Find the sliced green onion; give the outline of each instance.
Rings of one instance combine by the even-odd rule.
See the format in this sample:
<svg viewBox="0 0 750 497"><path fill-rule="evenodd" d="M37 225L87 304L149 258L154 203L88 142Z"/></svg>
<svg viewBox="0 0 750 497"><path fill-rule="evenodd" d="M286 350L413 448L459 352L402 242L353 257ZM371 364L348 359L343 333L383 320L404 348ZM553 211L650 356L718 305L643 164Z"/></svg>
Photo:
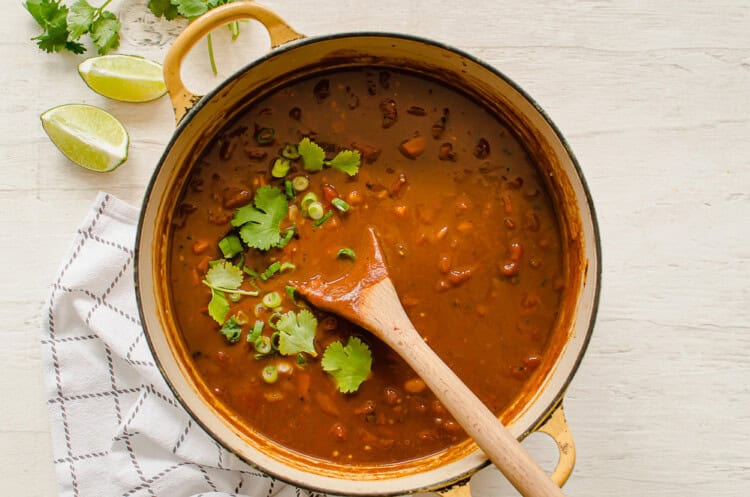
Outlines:
<svg viewBox="0 0 750 497"><path fill-rule="evenodd" d="M260 278L264 281L266 281L272 277L275 274L280 271L281 267L281 263L277 261L269 265L264 272L260 274Z"/></svg>
<svg viewBox="0 0 750 497"><path fill-rule="evenodd" d="M288 296L295 304L296 306L296 288L290 285L285 285L285 290Z"/></svg>
<svg viewBox="0 0 750 497"><path fill-rule="evenodd" d="M308 205L307 210L308 215L311 219L315 220L319 220L324 216L325 212L322 204L317 201L313 201Z"/></svg>
<svg viewBox="0 0 750 497"><path fill-rule="evenodd" d="M268 324L272 329L277 330L277 324L278 320L284 315L281 312L277 311L275 311L268 319Z"/></svg>
<svg viewBox="0 0 750 497"><path fill-rule="evenodd" d="M279 350L280 331L276 331L272 334L271 339L271 344L274 350L277 351Z"/></svg>
<svg viewBox="0 0 750 497"><path fill-rule="evenodd" d="M319 227L333 216L333 212L331 211L327 211L321 218L317 220L314 224L315 227Z"/></svg>
<svg viewBox="0 0 750 497"><path fill-rule="evenodd" d="M289 179L284 181L285 192L286 196L289 201L293 201L295 197L295 191L292 183Z"/></svg>
<svg viewBox="0 0 750 497"><path fill-rule="evenodd" d="M274 161L271 172L271 175L275 178L283 178L289 172L291 165L289 160L284 158L276 158Z"/></svg>
<svg viewBox="0 0 750 497"><path fill-rule="evenodd" d="M271 353L272 349L271 339L266 336L260 336L254 343L254 347L257 352L264 355Z"/></svg>
<svg viewBox="0 0 750 497"><path fill-rule="evenodd" d="M281 155L286 158L291 160L298 159L300 155L297 144L286 144L281 151Z"/></svg>
<svg viewBox="0 0 750 497"><path fill-rule="evenodd" d="M305 190L309 187L309 179L305 176L297 176L292 179L292 183L293 187L296 191L301 192Z"/></svg>
<svg viewBox="0 0 750 497"><path fill-rule="evenodd" d="M260 145L264 145L269 144L273 142L275 137L275 131L273 128L269 128L260 128L256 131L255 136L256 142Z"/></svg>
<svg viewBox="0 0 750 497"><path fill-rule="evenodd" d="M280 242L276 245L279 248L284 248L291 240L296 232L296 226L293 226L288 229L287 230L284 236Z"/></svg>
<svg viewBox="0 0 750 497"><path fill-rule="evenodd" d="M350 207L350 206L347 202L342 199L337 197L337 198L332 199L331 204L339 210L343 212L349 211Z"/></svg>
<svg viewBox="0 0 750 497"><path fill-rule="evenodd" d="M281 297L279 293L274 291L275 292L270 292L264 295L262 299L262 302L267 308L272 309L276 308L280 306L282 302Z"/></svg>
<svg viewBox="0 0 750 497"><path fill-rule="evenodd" d="M240 294L236 293L231 293L230 295L229 293L228 299L232 302L237 302L240 300L242 296Z"/></svg>
<svg viewBox="0 0 750 497"><path fill-rule="evenodd" d="M355 253L351 248L345 247L339 250L337 254L337 258L343 258L345 257L355 261L356 255Z"/></svg>
<svg viewBox="0 0 750 497"><path fill-rule="evenodd" d="M253 343L257 341L261 335L264 327L264 322L261 320L256 320L253 327L251 331L246 338L247 342Z"/></svg>
<svg viewBox="0 0 750 497"><path fill-rule="evenodd" d="M247 314L243 310L239 310L235 315L234 318L237 324L242 326L248 324L249 322L249 318Z"/></svg>
<svg viewBox="0 0 750 497"><path fill-rule="evenodd" d="M219 241L218 245L225 259L229 259L232 258L243 251L243 247L241 242L238 236L234 234L230 234Z"/></svg>
<svg viewBox="0 0 750 497"><path fill-rule="evenodd" d="M317 202L317 195L313 192L307 192L303 197L301 201L300 205L303 210L304 211L308 209L310 204Z"/></svg>
<svg viewBox="0 0 750 497"><path fill-rule="evenodd" d="M296 269L296 265L292 263L288 262L285 262L281 264L279 272L283 272L287 270L292 270Z"/></svg>
<svg viewBox="0 0 750 497"><path fill-rule="evenodd" d="M277 368L273 365L267 365L262 369L261 375L264 381L269 384L272 384L276 382L278 378L278 373Z"/></svg>
<svg viewBox="0 0 750 497"><path fill-rule="evenodd" d="M254 270L245 266L242 267L244 273L256 279L259 278L259 274Z"/></svg>

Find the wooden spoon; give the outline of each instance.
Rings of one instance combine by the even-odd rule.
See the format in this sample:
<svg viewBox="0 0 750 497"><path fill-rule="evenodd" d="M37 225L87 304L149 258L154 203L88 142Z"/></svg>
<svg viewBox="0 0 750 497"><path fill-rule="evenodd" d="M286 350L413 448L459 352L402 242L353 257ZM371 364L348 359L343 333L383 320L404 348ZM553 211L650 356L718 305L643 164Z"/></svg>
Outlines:
<svg viewBox="0 0 750 497"><path fill-rule="evenodd" d="M520 493L527 497L559 497L564 495L560 489L497 418L426 344L405 313L389 275L374 229L368 226L369 238L357 251L357 259L350 272L332 281L324 281L322 276L316 276L306 281L291 283L314 306L337 314L367 329L398 353L425 382L456 420Z"/></svg>

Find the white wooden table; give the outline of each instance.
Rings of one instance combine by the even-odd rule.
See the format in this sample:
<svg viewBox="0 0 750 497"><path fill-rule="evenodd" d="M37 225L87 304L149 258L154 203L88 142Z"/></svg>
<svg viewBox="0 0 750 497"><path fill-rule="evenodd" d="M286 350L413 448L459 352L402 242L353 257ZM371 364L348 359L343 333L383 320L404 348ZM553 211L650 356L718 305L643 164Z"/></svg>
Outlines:
<svg viewBox="0 0 750 497"><path fill-rule="evenodd" d="M604 257L604 286L594 339L565 400L580 459L566 490L570 496L747 496L750 492L750 233L750 5L746 0L641 2L593 0L460 2L454 1L266 0L267 4L301 32L313 35L349 30L400 31L438 39L482 58L522 85L548 112L568 138L584 170L598 209ZM38 30L19 0L4 3L0 113L0 297L3 321L0 331L0 494L34 497L56 495L39 351L39 330L47 289L80 222L99 189L138 204L152 169L174 128L168 99L142 105L114 103L89 91L75 72L80 56L41 54L30 39ZM72 102L89 103L109 109L127 126L132 140L128 162L111 175L98 175L80 169L66 161L44 135L37 116L49 107ZM157 21L145 7L147 0L113 1L124 25L121 53L135 53L161 62L172 37L184 25ZM267 48L267 34L251 23L235 44L229 44L224 29L215 36L221 75L217 80L209 75L204 45L193 51L186 78L193 89L203 92ZM479 495L513 495L492 472L479 474ZM551 465L553 450L541 436L526 443L536 455Z"/></svg>

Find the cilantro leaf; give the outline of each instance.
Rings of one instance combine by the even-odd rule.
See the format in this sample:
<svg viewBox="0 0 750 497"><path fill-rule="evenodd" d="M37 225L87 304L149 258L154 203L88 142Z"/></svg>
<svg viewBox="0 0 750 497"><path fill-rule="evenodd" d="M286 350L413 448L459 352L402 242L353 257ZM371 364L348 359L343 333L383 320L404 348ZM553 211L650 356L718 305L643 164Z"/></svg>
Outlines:
<svg viewBox="0 0 750 497"><path fill-rule="evenodd" d="M42 28L44 26L45 20L49 18L52 14L58 10L60 1L56 2L47 0L27 0L24 5L27 10Z"/></svg>
<svg viewBox="0 0 750 497"><path fill-rule="evenodd" d="M96 13L96 9L85 0L79 0L71 6L67 19L70 40L76 40L89 31L91 25L94 21Z"/></svg>
<svg viewBox="0 0 750 497"><path fill-rule="evenodd" d="M244 242L249 246L262 250L267 250L281 241L280 228L281 221L288 213L288 204L284 194L279 189L266 184L257 190L254 199L254 206L249 204L236 210L231 222L233 226L240 227L239 233Z"/></svg>
<svg viewBox="0 0 750 497"><path fill-rule="evenodd" d="M227 314L228 314L230 307L229 303L223 291L212 289L212 297L208 305L208 311L210 316L219 324L223 324Z"/></svg>
<svg viewBox="0 0 750 497"><path fill-rule="evenodd" d="M323 369L334 377L340 392L345 393L355 392L371 372L372 358L370 349L358 337L350 337L345 347L341 342L334 342L327 347L323 355L322 364Z"/></svg>
<svg viewBox="0 0 750 497"><path fill-rule="evenodd" d="M172 20L176 18L179 14L177 7L171 3L171 0L149 0L148 5L149 10L157 17L163 17L168 20Z"/></svg>
<svg viewBox="0 0 750 497"><path fill-rule="evenodd" d="M224 336L229 343L235 343L239 341L241 337L241 328L234 317L230 317L222 326L220 329L221 334Z"/></svg>
<svg viewBox="0 0 750 497"><path fill-rule="evenodd" d="M241 269L230 262L226 260L221 260L216 264L211 266L206 275L206 281L209 286L216 289L227 290L235 290L239 288L243 280L243 273Z"/></svg>
<svg viewBox="0 0 750 497"><path fill-rule="evenodd" d="M209 10L206 0L172 0L176 7L179 14L191 20L200 16Z"/></svg>
<svg viewBox="0 0 750 497"><path fill-rule="evenodd" d="M302 352L310 353L313 357L317 355L314 344L314 340L317 327L317 320L309 310L304 309L295 315L294 311L290 311L280 317L276 323L276 326L279 332L279 352L284 355L290 355Z"/></svg>
<svg viewBox="0 0 750 497"><path fill-rule="evenodd" d="M361 160L361 156L359 150L343 150L336 155L332 160L326 162L326 164L334 168L351 176L355 175L358 173Z"/></svg>
<svg viewBox="0 0 750 497"><path fill-rule="evenodd" d="M311 141L309 138L305 137L298 143L298 152L302 158L305 170L312 172L316 172L321 170L323 166L325 158L325 152L319 145Z"/></svg>
<svg viewBox="0 0 750 497"><path fill-rule="evenodd" d="M103 55L112 50L118 47L120 42L119 33L121 26L120 22L114 14L108 11L103 11L92 25L90 30L92 39L94 43L98 48L98 54Z"/></svg>
<svg viewBox="0 0 750 497"><path fill-rule="evenodd" d="M68 41L68 29L67 22L68 8L58 0L27 0L25 7L40 26L42 29L42 33L34 38L37 42L39 48L49 53L56 52L66 49L79 53L84 50L83 46L79 43Z"/></svg>

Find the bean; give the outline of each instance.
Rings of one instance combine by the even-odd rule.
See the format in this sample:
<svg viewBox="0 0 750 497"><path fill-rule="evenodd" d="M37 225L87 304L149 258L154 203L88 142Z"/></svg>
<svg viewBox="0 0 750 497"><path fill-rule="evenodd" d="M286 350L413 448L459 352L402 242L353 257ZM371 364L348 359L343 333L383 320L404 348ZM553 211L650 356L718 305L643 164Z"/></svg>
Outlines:
<svg viewBox="0 0 750 497"><path fill-rule="evenodd" d="M437 281L436 287L436 291L440 292L445 291L453 287L445 280L441 279Z"/></svg>
<svg viewBox="0 0 750 497"><path fill-rule="evenodd" d="M330 431L337 440L342 441L346 439L346 431L344 427L341 423L335 423L332 427Z"/></svg>
<svg viewBox="0 0 750 497"><path fill-rule="evenodd" d="M382 149L377 147L372 146L367 144L357 143L353 143L352 147L360 152L363 161L368 164L374 163L379 157L381 153Z"/></svg>
<svg viewBox="0 0 750 497"><path fill-rule="evenodd" d="M448 226L443 226L436 232L435 237L437 240L441 240L445 237L448 232Z"/></svg>
<svg viewBox="0 0 750 497"><path fill-rule="evenodd" d="M356 190L352 190L347 196L347 201L350 205L354 206L359 205L364 201L364 197L360 192Z"/></svg>
<svg viewBox="0 0 750 497"><path fill-rule="evenodd" d="M208 270L209 262L211 261L211 257L207 255L200 259L196 267L197 270L205 274Z"/></svg>
<svg viewBox="0 0 750 497"><path fill-rule="evenodd" d="M194 254L199 255L206 251L209 247L209 243L205 240L199 240L194 242L192 246L192 250Z"/></svg>
<svg viewBox="0 0 750 497"><path fill-rule="evenodd" d="M380 109L382 114L382 128L390 128L396 122L398 118L397 105L395 101L391 99L387 99L382 101L380 105Z"/></svg>
<svg viewBox="0 0 750 497"><path fill-rule="evenodd" d="M361 407L355 408L354 412L357 414L365 414L365 415L374 413L376 409L376 405L374 401L368 399Z"/></svg>
<svg viewBox="0 0 750 497"><path fill-rule="evenodd" d="M441 273L446 274L450 271L451 267L451 256L448 254L444 254L439 257L438 263L438 267Z"/></svg>
<svg viewBox="0 0 750 497"><path fill-rule="evenodd" d="M440 401L436 400L433 400L431 404L431 409L435 414L439 415L443 415L447 414L447 411Z"/></svg>
<svg viewBox="0 0 750 497"><path fill-rule="evenodd" d="M458 224L456 228L460 233L465 234L470 232L474 230L474 225L472 222L468 221L463 221Z"/></svg>
<svg viewBox="0 0 750 497"><path fill-rule="evenodd" d="M516 242L510 243L509 252L509 256L512 261L516 262L520 261L523 254L523 244Z"/></svg>
<svg viewBox="0 0 750 497"><path fill-rule="evenodd" d="M472 277L472 269L470 268L460 270L451 270L448 276L448 280L451 285L456 286L461 284L466 281Z"/></svg>
<svg viewBox="0 0 750 497"><path fill-rule="evenodd" d="M453 420L445 420L441 426L446 432L451 433L456 433L460 432L462 428L461 429L460 425Z"/></svg>
<svg viewBox="0 0 750 497"><path fill-rule="evenodd" d="M328 79L322 79L315 85L313 89L313 93L318 103L320 103L327 98L330 94L330 83Z"/></svg>
<svg viewBox="0 0 750 497"><path fill-rule="evenodd" d="M453 147L451 143L447 142L440 145L438 156L439 160L444 161L456 161L458 155L453 151Z"/></svg>
<svg viewBox="0 0 750 497"><path fill-rule="evenodd" d="M412 115L419 116L425 116L426 112L424 108L417 106L410 106L407 110L406 112Z"/></svg>
<svg viewBox="0 0 750 497"><path fill-rule="evenodd" d="M480 138L474 150L474 156L480 159L485 159L489 156L490 152L490 146L488 141L484 138Z"/></svg>
<svg viewBox="0 0 750 497"><path fill-rule="evenodd" d="M408 182L405 173L401 172L398 178L391 187L391 191L392 195L397 196L399 195L403 187L406 186Z"/></svg>
<svg viewBox="0 0 750 497"><path fill-rule="evenodd" d="M396 405L402 403L402 397L400 392L396 388L392 387L385 387L384 394L385 400L388 405Z"/></svg>
<svg viewBox="0 0 750 497"><path fill-rule="evenodd" d="M411 378L404 383L404 390L409 393L413 394L417 394L423 392L427 388L425 382L420 378Z"/></svg>
<svg viewBox="0 0 750 497"><path fill-rule="evenodd" d="M500 265L500 271L502 275L507 276L514 276L518 274L520 269L519 265L515 262L511 261L508 261Z"/></svg>
<svg viewBox="0 0 750 497"><path fill-rule="evenodd" d="M250 191L243 189L230 187L225 189L222 193L222 204L225 209L233 209L247 204L251 202L253 197L252 193Z"/></svg>
<svg viewBox="0 0 750 497"><path fill-rule="evenodd" d="M542 360L540 356L534 354L527 357L523 360L523 364L528 368L533 371L534 370L540 365Z"/></svg>

